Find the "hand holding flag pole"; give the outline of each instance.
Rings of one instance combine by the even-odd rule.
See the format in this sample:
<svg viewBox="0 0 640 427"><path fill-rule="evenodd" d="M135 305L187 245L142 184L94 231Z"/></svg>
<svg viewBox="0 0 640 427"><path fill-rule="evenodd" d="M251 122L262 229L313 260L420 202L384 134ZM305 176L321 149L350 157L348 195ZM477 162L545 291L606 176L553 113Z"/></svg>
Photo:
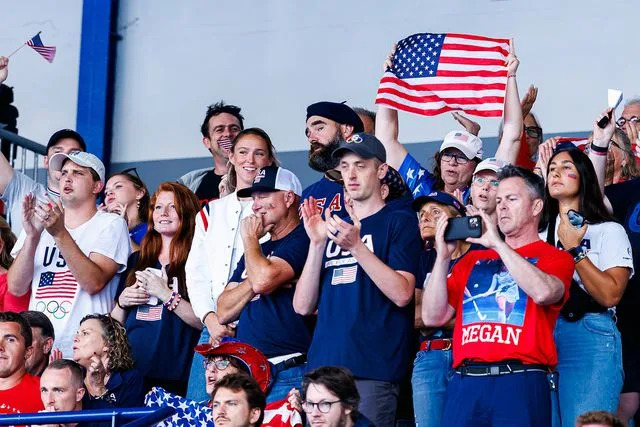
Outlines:
<svg viewBox="0 0 640 427"><path fill-rule="evenodd" d="M55 57L56 51L56 46L45 46L40 38L41 30L36 35L24 43L6 57L10 57L16 53L26 45L31 47L45 59L49 62L52 63Z"/></svg>

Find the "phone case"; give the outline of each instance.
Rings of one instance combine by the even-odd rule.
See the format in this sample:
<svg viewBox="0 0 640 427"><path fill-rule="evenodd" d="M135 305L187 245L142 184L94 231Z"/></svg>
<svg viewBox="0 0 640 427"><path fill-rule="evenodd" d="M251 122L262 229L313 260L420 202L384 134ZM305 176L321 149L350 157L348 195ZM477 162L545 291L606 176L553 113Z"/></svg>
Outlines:
<svg viewBox="0 0 640 427"><path fill-rule="evenodd" d="M469 216L467 217L458 217L449 219L447 227L444 237L445 241L463 240L467 238L477 238L481 236L482 232L482 221L480 216Z"/></svg>

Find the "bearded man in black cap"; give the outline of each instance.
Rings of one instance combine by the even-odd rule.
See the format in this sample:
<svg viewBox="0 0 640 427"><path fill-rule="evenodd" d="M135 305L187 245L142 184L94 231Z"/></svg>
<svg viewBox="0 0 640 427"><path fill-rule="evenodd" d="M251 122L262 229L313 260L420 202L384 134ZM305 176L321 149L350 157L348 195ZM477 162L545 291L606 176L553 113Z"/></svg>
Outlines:
<svg viewBox="0 0 640 427"><path fill-rule="evenodd" d="M332 212L342 217L348 216L344 207L343 186L331 178L330 173L337 167L337 160L332 157L332 152L338 147L340 140L346 140L355 133L364 131L364 127L361 119L351 108L344 103L336 103L323 101L308 106L305 133L310 144L309 155L309 166L314 169L325 174L322 179L306 188L302 194L301 201L311 196L315 198L319 209L323 212L328 208Z"/></svg>

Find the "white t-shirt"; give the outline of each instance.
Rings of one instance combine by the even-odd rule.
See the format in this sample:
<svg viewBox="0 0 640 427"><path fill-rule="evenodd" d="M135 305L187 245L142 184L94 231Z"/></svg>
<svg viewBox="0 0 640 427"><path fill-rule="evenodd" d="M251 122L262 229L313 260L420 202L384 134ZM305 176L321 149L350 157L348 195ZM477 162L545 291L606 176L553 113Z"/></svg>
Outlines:
<svg viewBox="0 0 640 427"><path fill-rule="evenodd" d="M124 219L115 214L98 211L91 219L76 228L68 230L75 242L86 256L96 252L115 261L119 266L118 272L100 292L91 295L80 287L61 255L52 236L45 230L42 234L34 258L34 271L29 309L44 312L54 325L55 337L55 347L61 350L65 358L71 358L73 339L82 318L87 315L97 313L104 314L112 311L114 304L114 299L119 280L119 274L125 270L131 247L127 225ZM15 257L23 246L26 235L23 230L11 253Z"/></svg>
<svg viewBox="0 0 640 427"><path fill-rule="evenodd" d="M602 271L606 270L613 267L626 267L630 269L631 273L630 277L634 275L631 245L625 230L622 225L615 222L605 222L597 224L588 224L586 233L582 241L581 246L587 250L587 256L596 267ZM579 285L582 289L586 291L577 271L574 273L573 278ZM559 243L557 232L560 222L559 216L556 220L555 235L556 247ZM546 240L547 233L546 230L540 234L541 239Z"/></svg>

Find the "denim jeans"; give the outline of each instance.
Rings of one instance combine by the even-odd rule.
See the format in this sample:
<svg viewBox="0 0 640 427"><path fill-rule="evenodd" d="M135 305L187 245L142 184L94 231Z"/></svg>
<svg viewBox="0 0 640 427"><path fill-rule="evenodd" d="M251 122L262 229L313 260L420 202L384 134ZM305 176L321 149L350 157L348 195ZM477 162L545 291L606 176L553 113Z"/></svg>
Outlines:
<svg viewBox="0 0 640 427"><path fill-rule="evenodd" d="M555 325L554 336L558 352L558 363L557 370L559 374L558 390L560 419L563 427L573 427L577 417L586 412L596 410L603 410L615 413L618 406L619 397L623 383L623 373L620 335L610 312L603 313L588 313L579 321L569 322L560 317Z"/></svg>
<svg viewBox="0 0 640 427"><path fill-rule="evenodd" d="M359 379L356 379L356 387L360 395L359 412L362 414L376 426L381 427L394 426L400 386L398 384L384 381Z"/></svg>
<svg viewBox="0 0 640 427"><path fill-rule="evenodd" d="M433 350L427 351L423 350L418 352L414 361L412 377L413 400L415 419L415 423L417 427L439 427L442 425L441 420L445 402L447 387L454 373L452 369L452 351L450 350Z"/></svg>
<svg viewBox="0 0 640 427"><path fill-rule="evenodd" d="M276 373L272 367L272 384L266 397L267 403L271 403L285 398L291 389L295 388L302 393L302 381L307 369L307 364L305 363L298 366L286 369Z"/></svg>
<svg viewBox="0 0 640 427"><path fill-rule="evenodd" d="M208 401L210 397L206 392L206 387L205 372L203 364L205 358L198 353L195 353L193 359L191 367L186 396L186 398L199 402ZM198 344L207 343L209 342L210 335L206 327L204 327Z"/></svg>

